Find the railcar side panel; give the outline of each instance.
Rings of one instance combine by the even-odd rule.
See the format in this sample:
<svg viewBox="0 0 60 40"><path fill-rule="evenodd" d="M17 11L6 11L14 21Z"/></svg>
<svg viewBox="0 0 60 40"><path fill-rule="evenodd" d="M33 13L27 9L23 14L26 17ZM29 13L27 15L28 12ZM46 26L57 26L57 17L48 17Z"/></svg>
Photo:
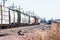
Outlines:
<svg viewBox="0 0 60 40"><path fill-rule="evenodd" d="M9 24L9 9L7 8L2 7L2 16L1 14L2 18L2 24Z"/></svg>
<svg viewBox="0 0 60 40"><path fill-rule="evenodd" d="M17 23L17 12L12 11L11 9L10 11L10 16L11 20L10 23L15 23L13 22Z"/></svg>
<svg viewBox="0 0 60 40"><path fill-rule="evenodd" d="M10 23L13 23L14 21L14 15L12 10L10 10L10 16L11 20L10 18Z"/></svg>
<svg viewBox="0 0 60 40"><path fill-rule="evenodd" d="M28 23L28 20L29 22L28 16L21 14L21 23Z"/></svg>
<svg viewBox="0 0 60 40"><path fill-rule="evenodd" d="M30 24L33 24L35 21L34 17L30 17Z"/></svg>

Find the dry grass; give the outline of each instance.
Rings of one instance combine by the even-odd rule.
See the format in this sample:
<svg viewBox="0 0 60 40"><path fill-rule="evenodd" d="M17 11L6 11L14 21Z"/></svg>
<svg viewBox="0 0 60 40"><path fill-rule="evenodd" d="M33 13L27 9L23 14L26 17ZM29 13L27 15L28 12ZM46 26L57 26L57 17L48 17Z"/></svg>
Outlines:
<svg viewBox="0 0 60 40"><path fill-rule="evenodd" d="M60 23L55 23L50 26L52 26L50 30L36 30L34 34L33 32L33 35L29 33L27 37L26 35L26 40L60 40Z"/></svg>
<svg viewBox="0 0 60 40"><path fill-rule="evenodd" d="M54 25L53 23L51 30L48 31L49 37L50 40L60 40L60 23L55 23Z"/></svg>
<svg viewBox="0 0 60 40"><path fill-rule="evenodd" d="M60 40L60 23L55 23L51 25L51 27L52 25L51 30L44 30L43 32L43 30L35 32L40 36L36 39L43 40ZM40 38L39 39L39 37L40 37Z"/></svg>
<svg viewBox="0 0 60 40"><path fill-rule="evenodd" d="M50 30L35 30L35 32L33 33L28 33L24 35L22 39L29 40L60 40L60 23L55 23L50 26L52 26ZM24 37L25 35L25 39Z"/></svg>

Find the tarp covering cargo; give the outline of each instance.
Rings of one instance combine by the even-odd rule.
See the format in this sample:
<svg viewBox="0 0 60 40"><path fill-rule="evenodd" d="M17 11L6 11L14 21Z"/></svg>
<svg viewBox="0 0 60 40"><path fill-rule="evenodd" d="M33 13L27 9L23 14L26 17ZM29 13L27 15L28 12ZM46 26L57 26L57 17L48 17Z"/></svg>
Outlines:
<svg viewBox="0 0 60 40"><path fill-rule="evenodd" d="M5 8L0 5L0 24L9 24L9 9L7 8Z"/></svg>
<svg viewBox="0 0 60 40"><path fill-rule="evenodd" d="M11 17L10 23L14 23L14 21L17 22L17 12L15 11L10 10L10 19Z"/></svg>
<svg viewBox="0 0 60 40"><path fill-rule="evenodd" d="M30 17L30 24L34 23L35 21L34 17Z"/></svg>
<svg viewBox="0 0 60 40"><path fill-rule="evenodd" d="M21 14L21 23L28 23L28 20L29 22L28 16Z"/></svg>
<svg viewBox="0 0 60 40"><path fill-rule="evenodd" d="M9 24L9 9L7 8L2 7L2 24Z"/></svg>

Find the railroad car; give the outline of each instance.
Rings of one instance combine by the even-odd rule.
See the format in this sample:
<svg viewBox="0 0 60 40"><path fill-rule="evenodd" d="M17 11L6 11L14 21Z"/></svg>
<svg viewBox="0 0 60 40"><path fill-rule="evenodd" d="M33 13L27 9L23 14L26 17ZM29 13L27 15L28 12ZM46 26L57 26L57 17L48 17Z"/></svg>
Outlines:
<svg viewBox="0 0 60 40"><path fill-rule="evenodd" d="M9 12L8 14L9 10L10 9L2 7L2 5L0 5L0 28L3 27L1 28L9 27Z"/></svg>
<svg viewBox="0 0 60 40"><path fill-rule="evenodd" d="M20 19L20 21L18 21L18 14L17 11L11 10L9 8L6 8L6 7L2 7L2 5L0 5L0 28L10 28L10 27L27 26L27 25L35 25L38 24L38 18L35 15L34 17L30 17L30 20L29 20L29 16L22 14L22 12L20 13L20 18L19 19ZM29 22L30 21L30 22Z"/></svg>

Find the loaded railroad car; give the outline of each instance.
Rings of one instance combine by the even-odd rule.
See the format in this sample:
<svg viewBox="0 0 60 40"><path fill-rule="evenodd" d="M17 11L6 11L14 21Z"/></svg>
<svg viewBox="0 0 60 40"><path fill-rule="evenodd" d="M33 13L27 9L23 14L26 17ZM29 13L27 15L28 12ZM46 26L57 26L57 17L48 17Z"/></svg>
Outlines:
<svg viewBox="0 0 60 40"><path fill-rule="evenodd" d="M4 28L15 27L22 26L33 25L34 23L34 25L38 23L38 18L34 16L35 17L30 17L30 23L29 20L29 16L22 14L22 11L20 14L22 15L18 15L18 12L13 10L8 9L10 8L2 7L2 5L0 5L0 28ZM19 17L19 18L18 19L18 17ZM20 21L19 22L19 20L20 20Z"/></svg>
<svg viewBox="0 0 60 40"><path fill-rule="evenodd" d="M3 28L7 26L9 27L9 12L8 14L9 10L10 9L2 7L2 5L0 5L0 29L2 27Z"/></svg>

